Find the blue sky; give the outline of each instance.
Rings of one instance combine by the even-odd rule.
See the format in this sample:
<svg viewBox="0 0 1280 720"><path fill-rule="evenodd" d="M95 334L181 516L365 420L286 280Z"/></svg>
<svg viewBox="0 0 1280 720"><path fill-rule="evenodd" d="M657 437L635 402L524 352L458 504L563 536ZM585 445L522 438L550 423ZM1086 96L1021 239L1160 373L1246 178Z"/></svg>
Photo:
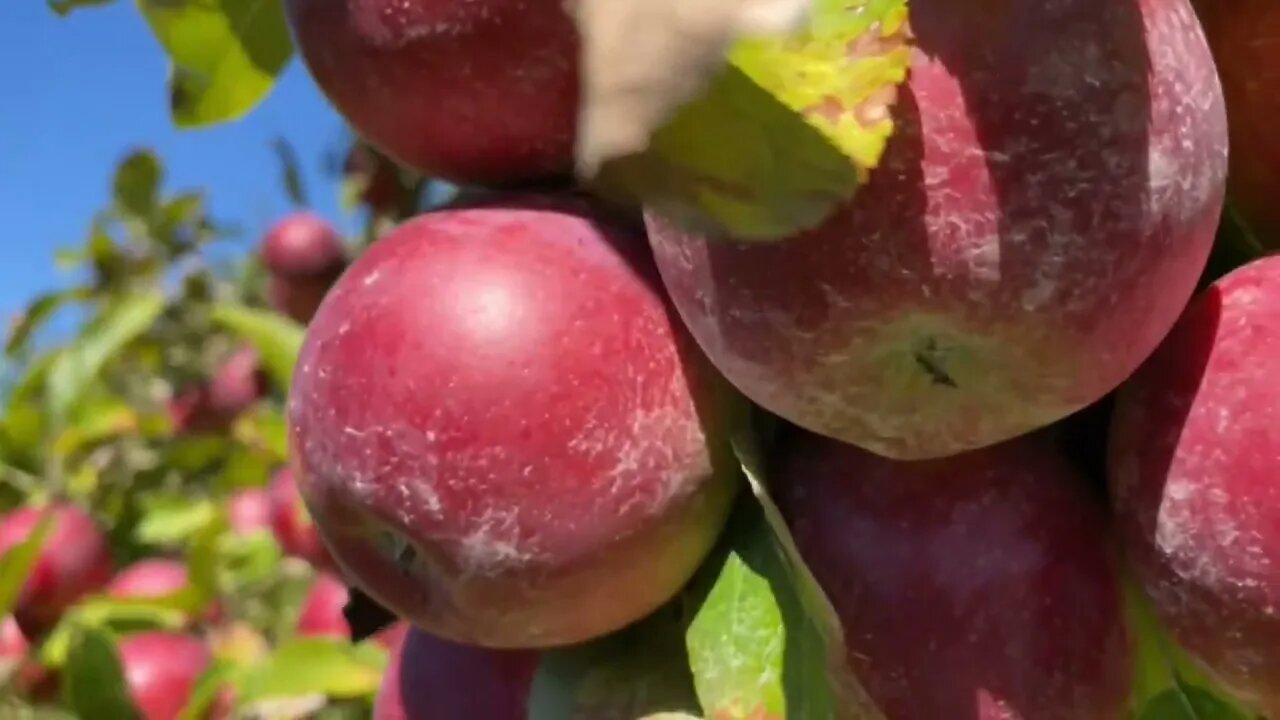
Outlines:
<svg viewBox="0 0 1280 720"><path fill-rule="evenodd" d="M112 6L81 11L60 19L40 0L4 0L0 10L0 325L36 293L69 281L51 262L56 247L80 242L93 213L107 202L114 163L132 148L145 145L157 150L167 167L166 190L205 187L214 216L241 226L247 235L239 240L247 248L270 222L290 209L271 142L282 135L295 145L304 164L308 192L315 207L347 230L352 219L338 217L336 184L322 176L322 153L339 146L345 131L339 118L326 104L296 57L270 98L242 121L199 131L178 131L171 126L166 108L166 59L131 2L119 0Z"/></svg>

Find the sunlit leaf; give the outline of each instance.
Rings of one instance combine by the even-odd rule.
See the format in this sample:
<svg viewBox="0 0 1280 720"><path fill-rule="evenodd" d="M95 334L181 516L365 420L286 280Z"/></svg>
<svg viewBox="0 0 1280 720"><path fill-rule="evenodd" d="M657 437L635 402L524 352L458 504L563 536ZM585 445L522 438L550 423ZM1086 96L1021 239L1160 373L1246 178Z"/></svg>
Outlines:
<svg viewBox="0 0 1280 720"><path fill-rule="evenodd" d="M143 516L133 531L138 542L151 545L171 545L185 542L216 519L219 510L213 501L206 499L195 500L180 496L157 496L143 497Z"/></svg>
<svg viewBox="0 0 1280 720"><path fill-rule="evenodd" d="M180 127L198 127L237 119L245 115L267 96L294 52L281 0L221 0L214 2L159 0L137 0L138 5L156 37L170 56L169 96L173 121Z"/></svg>
<svg viewBox="0 0 1280 720"><path fill-rule="evenodd" d="M252 344L262 359L263 365L274 381L282 388L290 387L294 367L305 335L304 328L290 319L276 313L225 302L214 307L212 315L213 320Z"/></svg>
<svg viewBox="0 0 1280 720"><path fill-rule="evenodd" d="M314 694L337 698L368 697L376 691L387 662L386 654L370 644L353 645L337 638L297 637L280 645L266 662L243 677L238 689L242 702L248 703L275 698L292 698Z"/></svg>

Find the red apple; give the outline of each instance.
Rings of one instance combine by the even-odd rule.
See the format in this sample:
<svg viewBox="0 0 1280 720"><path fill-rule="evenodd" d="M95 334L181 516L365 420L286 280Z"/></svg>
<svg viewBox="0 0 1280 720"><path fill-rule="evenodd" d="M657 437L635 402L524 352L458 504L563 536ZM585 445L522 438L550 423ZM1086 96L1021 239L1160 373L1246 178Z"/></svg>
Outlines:
<svg viewBox="0 0 1280 720"><path fill-rule="evenodd" d="M241 347L220 364L208 382L188 388L177 395L170 403L170 417L177 433L225 433L237 417L261 398L266 392L268 381L256 350L250 347Z"/></svg>
<svg viewBox="0 0 1280 720"><path fill-rule="evenodd" d="M1228 188L1233 203L1253 229L1258 240L1271 247L1280 245L1280 168L1280 140L1275 131L1276 119L1280 114L1280 44L1280 4L1272 0L1201 0L1197 6L1210 45L1213 50L1225 94L1232 148Z"/></svg>
<svg viewBox="0 0 1280 720"><path fill-rule="evenodd" d="M269 486L270 520L272 529L278 542L286 553L303 559L318 569L326 569L332 567L332 560L320 537L298 490L292 468L286 466L277 471Z"/></svg>
<svg viewBox="0 0 1280 720"><path fill-rule="evenodd" d="M55 697L58 687L57 676L39 662L28 641L15 619L12 615L6 615L0 621L0 688L9 687L24 695L35 699L50 700Z"/></svg>
<svg viewBox="0 0 1280 720"><path fill-rule="evenodd" d="M1128 376L1163 337L1192 293L1211 246L1222 206L1227 149L1226 118L1212 58L1187 0L1033 0L1015 3L920 0L912 3L910 20L917 45L895 114L898 126L868 184L820 226L778 243L743 243L692 234L649 212L651 238L666 285L688 326L719 369L754 401L800 426L899 460L939 457L999 442L1053 422L1101 398ZM830 97L813 110L828 113Z"/></svg>
<svg viewBox="0 0 1280 720"><path fill-rule="evenodd" d="M300 53L317 84L348 122L370 143L404 165L425 175L466 184L501 185L571 173L578 104L578 35L562 0L364 0L355 3L326 0L290 0L285 7Z"/></svg>
<svg viewBox="0 0 1280 720"><path fill-rule="evenodd" d="M260 254L269 275L267 292L272 306L280 312L300 323L308 322L331 285L341 274L347 263L346 250L338 233L326 220L310 212L299 212L285 218L274 225L263 238Z"/></svg>
<svg viewBox="0 0 1280 720"><path fill-rule="evenodd" d="M1266 258L1235 270L1198 295L1160 348L1118 394L1110 441L1109 478L1119 526L1129 557L1161 617L1174 636L1220 680L1267 715L1280 717L1280 496L1277 480L1280 414L1280 258Z"/></svg>
<svg viewBox="0 0 1280 720"><path fill-rule="evenodd" d="M129 696L143 720L176 720L189 701L197 681L210 664L211 656L199 639L188 635L162 631L134 633L122 639L119 644L119 653Z"/></svg>
<svg viewBox="0 0 1280 720"><path fill-rule="evenodd" d="M148 558L139 561L120 571L106 587L106 593L112 597L123 598L152 598L167 597L184 589L188 584L188 574L186 566L180 561L161 558Z"/></svg>
<svg viewBox="0 0 1280 720"><path fill-rule="evenodd" d="M1118 572L1108 543L1101 502L1094 503L1077 472L1060 456L1047 436L1038 434L942 460L898 462L807 432L786 441L772 477L779 501L799 549L843 623L849 662L888 720L1119 720L1127 717L1131 655Z"/></svg>
<svg viewBox="0 0 1280 720"><path fill-rule="evenodd" d="M104 587L111 578L113 561L106 537L94 518L80 508L64 501L38 508L31 506L20 508L0 520L0 553L6 552L15 546L26 541L36 529L46 510L52 514L51 527L17 599L13 612L19 626L28 638L39 638L57 623L65 610L83 597Z"/></svg>
<svg viewBox="0 0 1280 720"><path fill-rule="evenodd" d="M268 491L261 488L247 488L238 491L228 499L228 520L232 530L238 534L245 535L260 531L268 531L272 530L271 501Z"/></svg>
<svg viewBox="0 0 1280 720"><path fill-rule="evenodd" d="M350 150L344 163L343 169L345 176L358 178L362 185L359 199L375 213L391 213L397 210L404 192L398 167L382 154L365 144L357 143Z"/></svg>
<svg viewBox="0 0 1280 720"><path fill-rule="evenodd" d="M535 652L515 650L494 650L452 643L407 626L391 649L391 658L375 700L372 720L523 720L528 716L527 703L539 658Z"/></svg>
<svg viewBox="0 0 1280 720"><path fill-rule="evenodd" d="M318 573L303 602L295 628L296 633L303 636L335 637L346 640L351 639L351 629L343 613L348 597L347 587L335 577L327 573Z"/></svg>
<svg viewBox="0 0 1280 720"><path fill-rule="evenodd" d="M312 322L299 358L289 401L290 432L299 488L327 546L348 579L397 616L453 641L497 647L531 647L579 641L617 629L649 613L678 592L715 542L738 486L728 447L726 424L735 398L685 334L664 299L642 240L568 203L541 199L528 204L432 212L398 227L365 252L335 287Z"/></svg>

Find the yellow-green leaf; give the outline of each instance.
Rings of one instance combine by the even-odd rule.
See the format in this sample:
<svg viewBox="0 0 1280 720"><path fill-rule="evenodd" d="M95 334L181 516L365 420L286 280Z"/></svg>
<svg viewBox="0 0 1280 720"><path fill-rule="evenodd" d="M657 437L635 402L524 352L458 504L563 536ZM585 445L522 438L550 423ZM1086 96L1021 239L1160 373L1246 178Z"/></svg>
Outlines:
<svg viewBox="0 0 1280 720"><path fill-rule="evenodd" d="M242 678L238 688L240 700L246 704L264 700L302 697L316 694L336 698L369 697L376 691L387 662L386 652L368 644L354 645L335 638L308 637L292 639L279 646L265 662Z"/></svg>
<svg viewBox="0 0 1280 720"><path fill-rule="evenodd" d="M299 324L279 314L232 303L224 303L214 307L212 315L214 321L251 343L258 352L267 371L279 386L287 389L291 382L294 366L304 338L304 329Z"/></svg>
<svg viewBox="0 0 1280 720"><path fill-rule="evenodd" d="M140 9L171 61L169 88L172 119L178 126L199 127L237 119L245 115L268 95L294 52L281 0L137 0Z"/></svg>
<svg viewBox="0 0 1280 720"><path fill-rule="evenodd" d="M0 557L0 616L7 615L18 598L43 545L52 525L52 516L46 513L42 517L29 537L22 542L13 546Z"/></svg>

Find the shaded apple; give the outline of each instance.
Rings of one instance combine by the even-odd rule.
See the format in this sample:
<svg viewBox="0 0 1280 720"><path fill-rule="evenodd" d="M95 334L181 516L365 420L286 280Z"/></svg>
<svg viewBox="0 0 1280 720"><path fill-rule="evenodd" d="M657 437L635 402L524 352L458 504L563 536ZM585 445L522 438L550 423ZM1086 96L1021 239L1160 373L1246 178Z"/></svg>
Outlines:
<svg viewBox="0 0 1280 720"><path fill-rule="evenodd" d="M40 507L27 506L14 511L0 520L0 554L29 539L37 528L45 512L51 513L52 519L50 529L14 605L13 615L27 638L40 638L57 623L66 609L85 596L101 589L109 582L113 571L113 560L105 535L95 519L82 509L68 502L57 502Z"/></svg>
<svg viewBox="0 0 1280 720"><path fill-rule="evenodd" d="M341 275L347 264L347 252L337 231L324 219L311 212L298 212L286 217L275 224L263 238L260 249L260 256L269 275L267 293L269 302L276 310L300 323L308 323L333 282Z"/></svg>
<svg viewBox="0 0 1280 720"><path fill-rule="evenodd" d="M578 33L561 0L369 0L357 3L322 0L290 0L285 7L301 56L321 90L365 140L404 165L424 175L465 184L502 185L571 173L579 94Z"/></svg>
<svg viewBox="0 0 1280 720"><path fill-rule="evenodd" d="M1060 456L1047 434L1037 434L942 460L898 462L819 436L802 432L788 439L771 472L779 503L801 553L842 621L850 664L888 720L1115 720L1127 718L1131 651L1117 564L1108 543L1102 501L1094 502L1078 473Z"/></svg>
<svg viewBox="0 0 1280 720"><path fill-rule="evenodd" d="M396 626L402 628L390 650L390 660L374 702L373 720L524 720L528 716L527 703L540 656L535 652L518 650L495 650L452 643L401 623Z"/></svg>
<svg viewBox="0 0 1280 720"><path fill-rule="evenodd" d="M940 457L1005 440L1058 420L1111 392L1156 347L1193 291L1209 252L1222 207L1227 153L1226 117L1214 63L1188 0L1076 0L982 3L980 12L963 0L913 0L910 18L915 45L910 73L894 109L897 126L881 161L855 196L818 227L777 243L750 243L690 233L649 211L650 237L667 287L687 325L718 368L745 394L767 409L805 428L899 460ZM823 100L812 112L859 112Z"/></svg>
<svg viewBox="0 0 1280 720"><path fill-rule="evenodd" d="M666 304L642 237L600 221L581 204L541 198L525 204L432 212L398 227L367 250L336 285L311 324L298 361L288 412L298 485L326 545L349 581L396 615L450 640L497 647L531 647L576 642L617 629L656 609L684 585L718 536L739 483L726 432L739 400L699 353Z"/></svg>
<svg viewBox="0 0 1280 720"><path fill-rule="evenodd" d="M268 490L261 488L245 488L234 493L227 501L228 522L232 530L238 534L245 535L261 531L272 531L271 499Z"/></svg>
<svg viewBox="0 0 1280 720"><path fill-rule="evenodd" d="M347 587L338 579L330 574L321 572L317 574L302 603L295 627L295 633L304 636L335 637L345 640L351 640L351 629L343 611L348 599Z"/></svg>
<svg viewBox="0 0 1280 720"><path fill-rule="evenodd" d="M305 560L318 569L332 568L333 563L328 551L325 547L298 490L293 469L286 465L276 472L271 481L268 492L271 528L282 549L288 554Z"/></svg>
<svg viewBox="0 0 1280 720"><path fill-rule="evenodd" d="M171 400L169 407L171 423L178 434L194 433L198 434L227 432L235 420L267 392L268 380L255 348L246 346L237 349L217 367L208 381L184 389Z"/></svg>
<svg viewBox="0 0 1280 720"><path fill-rule="evenodd" d="M129 697L143 720L177 720L189 701L196 684L211 662L209 651L198 638L184 634L162 631L147 631L133 634L120 639L118 650Z"/></svg>
<svg viewBox="0 0 1280 720"><path fill-rule="evenodd" d="M1197 8L1216 61L1226 100L1231 148L1228 188L1232 203L1254 231L1256 239L1271 249L1280 246L1280 139L1275 130L1276 119L1280 114L1280 4L1274 0L1199 0Z"/></svg>
<svg viewBox="0 0 1280 720"><path fill-rule="evenodd" d="M1129 559L1165 625L1182 645L1226 686L1267 715L1280 717L1280 494L1276 480L1280 464L1280 387L1275 383L1280 369L1280 257L1251 262L1220 279L1196 297L1160 348L1122 388L1117 398L1109 446L1109 482L1118 525Z"/></svg>
<svg viewBox="0 0 1280 720"><path fill-rule="evenodd" d="M58 680L56 675L40 662L13 615L6 615L0 621L0 688L8 687L14 690L20 695L39 700L50 700L55 697L58 689Z"/></svg>

